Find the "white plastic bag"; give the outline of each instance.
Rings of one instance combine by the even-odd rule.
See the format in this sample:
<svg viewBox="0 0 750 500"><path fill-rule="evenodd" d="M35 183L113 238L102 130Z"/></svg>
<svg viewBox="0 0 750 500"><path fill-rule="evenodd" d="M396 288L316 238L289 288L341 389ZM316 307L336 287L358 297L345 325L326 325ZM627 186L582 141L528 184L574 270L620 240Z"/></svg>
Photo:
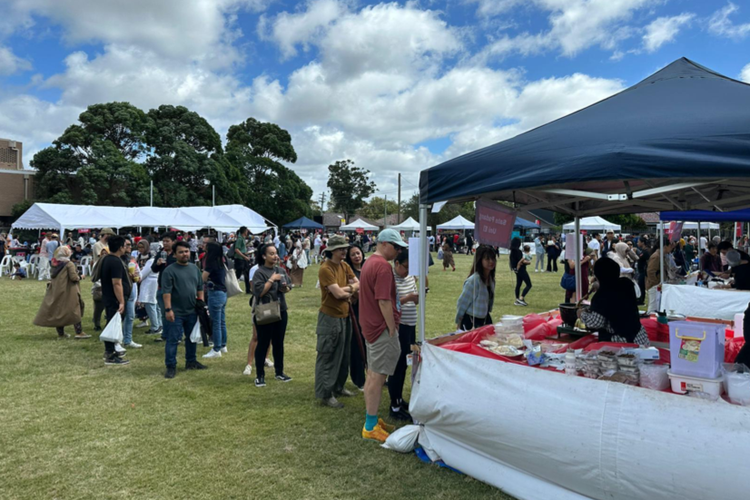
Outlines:
<svg viewBox="0 0 750 500"><path fill-rule="evenodd" d="M407 453L412 452L415 448L419 434L420 426L416 425L407 425L392 432L381 446L388 449L403 453Z"/></svg>
<svg viewBox="0 0 750 500"><path fill-rule="evenodd" d="M98 339L103 342L112 342L118 344L123 342L122 319L120 314L116 313L106 326Z"/></svg>
<svg viewBox="0 0 750 500"><path fill-rule="evenodd" d="M192 343L196 343L197 344L201 342L202 342L201 328L200 321L196 319L196 322L192 331L189 338Z"/></svg>

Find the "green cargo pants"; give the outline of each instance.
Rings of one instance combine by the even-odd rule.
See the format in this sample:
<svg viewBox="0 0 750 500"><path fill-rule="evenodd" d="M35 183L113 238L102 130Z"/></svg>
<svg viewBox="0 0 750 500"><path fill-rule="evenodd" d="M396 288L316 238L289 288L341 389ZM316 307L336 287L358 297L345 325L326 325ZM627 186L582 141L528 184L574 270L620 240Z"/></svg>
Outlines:
<svg viewBox="0 0 750 500"><path fill-rule="evenodd" d="M350 356L352 329L349 317L341 318L333 317L319 311L316 333L317 337L317 354L315 370L315 397L321 399L327 399L335 395L341 394L348 375Z"/></svg>

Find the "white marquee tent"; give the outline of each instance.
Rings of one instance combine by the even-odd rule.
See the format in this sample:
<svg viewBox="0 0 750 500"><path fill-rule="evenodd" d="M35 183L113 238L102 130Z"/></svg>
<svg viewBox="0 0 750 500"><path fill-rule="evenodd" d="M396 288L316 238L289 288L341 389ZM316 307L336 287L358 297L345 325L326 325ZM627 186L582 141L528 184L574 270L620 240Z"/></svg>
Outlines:
<svg viewBox="0 0 750 500"><path fill-rule="evenodd" d="M580 218L580 230L594 231L596 230L603 231L609 231L607 230L617 231L621 230L621 226L610 222L599 216ZM571 222L562 226L565 231L575 231L575 226L574 222Z"/></svg>
<svg viewBox="0 0 750 500"><path fill-rule="evenodd" d="M390 226L390 228L395 229L399 231L419 231L420 227L419 222L415 221L411 216L404 221L398 225ZM432 229L428 226L427 230L429 233Z"/></svg>
<svg viewBox="0 0 750 500"><path fill-rule="evenodd" d="M473 230L475 227L475 223L468 220L459 214L458 216L447 222L439 225L437 227L438 230Z"/></svg>
<svg viewBox="0 0 750 500"><path fill-rule="evenodd" d="M360 229L367 231L378 231L380 228L366 222L361 219L358 219L348 224L342 225L339 229L342 231L354 231Z"/></svg>
<svg viewBox="0 0 750 500"><path fill-rule="evenodd" d="M25 229L58 229L61 235L67 230L88 228L157 227L168 227L186 231L210 228L224 232L235 231L241 226L247 226L251 233L260 233L276 226L254 211L241 205L225 205L209 207L187 207L173 208L151 207L124 207L73 205L41 203L34 203L11 227Z"/></svg>

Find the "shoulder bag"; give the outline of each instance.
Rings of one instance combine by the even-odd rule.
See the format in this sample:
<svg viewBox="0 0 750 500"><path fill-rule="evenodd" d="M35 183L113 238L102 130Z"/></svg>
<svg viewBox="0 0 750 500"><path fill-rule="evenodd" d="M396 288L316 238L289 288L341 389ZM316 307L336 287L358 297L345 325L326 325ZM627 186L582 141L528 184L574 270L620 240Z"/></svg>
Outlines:
<svg viewBox="0 0 750 500"><path fill-rule="evenodd" d="M274 323L281 320L281 316L280 301L271 299L270 293L270 289L266 296L257 298L253 312L256 324L259 325L265 325ZM269 301L264 303L263 299L268 296ZM279 286L275 283L271 287Z"/></svg>
<svg viewBox="0 0 750 500"><path fill-rule="evenodd" d="M226 265L224 265L225 273L225 285L227 292L227 297L231 297L243 293L238 281L235 273L228 270Z"/></svg>

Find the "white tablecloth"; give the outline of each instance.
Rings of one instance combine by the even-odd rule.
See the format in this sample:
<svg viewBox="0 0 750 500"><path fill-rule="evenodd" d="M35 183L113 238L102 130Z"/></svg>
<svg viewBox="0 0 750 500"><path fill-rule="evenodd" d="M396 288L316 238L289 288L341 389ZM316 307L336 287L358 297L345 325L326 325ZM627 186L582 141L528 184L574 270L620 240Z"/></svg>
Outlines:
<svg viewBox="0 0 750 500"><path fill-rule="evenodd" d="M669 312L673 310L677 313L692 317L728 320L733 320L736 313L742 313L746 310L750 301L750 291L740 291L709 289L686 285L675 285L663 284L660 310Z"/></svg>

